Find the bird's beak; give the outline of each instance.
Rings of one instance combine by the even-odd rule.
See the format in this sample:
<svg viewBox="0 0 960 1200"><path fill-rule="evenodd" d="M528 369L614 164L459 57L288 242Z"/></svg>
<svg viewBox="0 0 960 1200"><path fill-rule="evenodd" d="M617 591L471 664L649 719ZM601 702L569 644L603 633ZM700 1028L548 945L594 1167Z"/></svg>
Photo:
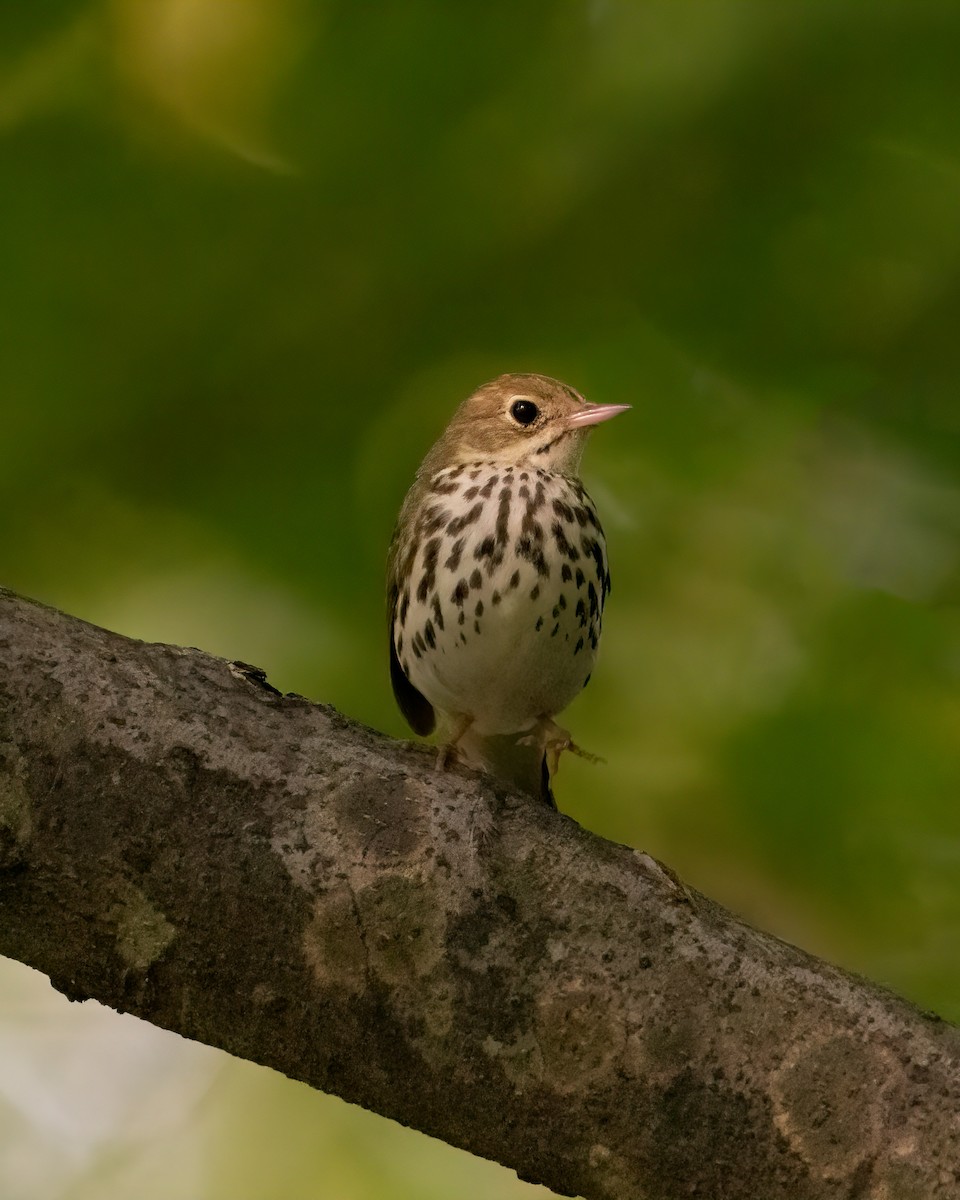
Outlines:
<svg viewBox="0 0 960 1200"><path fill-rule="evenodd" d="M591 426L606 421L627 410L632 406L624 404L588 404L587 406L573 413L565 419L566 426L572 429Z"/></svg>

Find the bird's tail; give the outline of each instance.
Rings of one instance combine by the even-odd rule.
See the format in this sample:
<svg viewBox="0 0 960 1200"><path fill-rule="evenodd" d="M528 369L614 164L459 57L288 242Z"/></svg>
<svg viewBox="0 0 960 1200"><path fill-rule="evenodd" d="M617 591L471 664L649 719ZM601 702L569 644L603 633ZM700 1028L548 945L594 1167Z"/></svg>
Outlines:
<svg viewBox="0 0 960 1200"><path fill-rule="evenodd" d="M482 770L555 808L556 804L552 791L547 752L539 738L528 738L521 734L479 735L468 729L457 741L458 756L469 765Z"/></svg>

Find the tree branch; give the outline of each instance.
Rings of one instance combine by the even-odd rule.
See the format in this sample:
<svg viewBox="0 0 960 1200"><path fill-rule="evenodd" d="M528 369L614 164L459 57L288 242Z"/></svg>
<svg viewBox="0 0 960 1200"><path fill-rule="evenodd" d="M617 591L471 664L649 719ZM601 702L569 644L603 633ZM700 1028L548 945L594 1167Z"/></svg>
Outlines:
<svg viewBox="0 0 960 1200"><path fill-rule="evenodd" d="M279 695L256 671L191 650L134 642L0 591L0 951L40 969L71 999L88 997L278 1070L510 1167L560 1193L596 1198L920 1198L960 1196L960 1035L896 997L751 928L703 897L691 903L671 875L645 854L603 841L562 816L459 769L437 775L432 752L394 742L299 697Z"/></svg>

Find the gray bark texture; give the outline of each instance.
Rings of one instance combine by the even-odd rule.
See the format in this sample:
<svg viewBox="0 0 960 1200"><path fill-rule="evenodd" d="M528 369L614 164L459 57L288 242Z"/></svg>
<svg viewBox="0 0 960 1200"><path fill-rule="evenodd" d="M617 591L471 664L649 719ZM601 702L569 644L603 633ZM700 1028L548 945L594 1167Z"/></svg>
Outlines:
<svg viewBox="0 0 960 1200"><path fill-rule="evenodd" d="M457 767L437 774L434 752L393 741L300 697L279 695L256 670L193 650L135 642L0 591L0 952L40 969L71 999L90 998L281 1072L503 1164L563 1195L605 1198L744 1200L919 1199L960 1196L960 1035L933 1015L747 925L709 900L689 893L649 855L596 837L562 815Z"/></svg>

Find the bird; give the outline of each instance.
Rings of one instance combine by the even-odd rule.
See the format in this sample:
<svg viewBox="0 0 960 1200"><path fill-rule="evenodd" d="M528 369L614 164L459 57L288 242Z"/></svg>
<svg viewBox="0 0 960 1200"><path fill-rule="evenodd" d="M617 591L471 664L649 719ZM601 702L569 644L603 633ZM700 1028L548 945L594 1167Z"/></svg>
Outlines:
<svg viewBox="0 0 960 1200"><path fill-rule="evenodd" d="M443 433L424 458L402 505L388 553L387 596L391 683L398 705L415 734L428 736L439 726L445 737L438 764L460 759L555 806L551 782L564 749L586 755L554 719L589 682L597 658L603 610L610 588L605 539L596 508L579 478L580 460L591 428L629 409L629 404L589 404L579 392L559 380L533 373L507 373L481 386L459 405Z"/></svg>

